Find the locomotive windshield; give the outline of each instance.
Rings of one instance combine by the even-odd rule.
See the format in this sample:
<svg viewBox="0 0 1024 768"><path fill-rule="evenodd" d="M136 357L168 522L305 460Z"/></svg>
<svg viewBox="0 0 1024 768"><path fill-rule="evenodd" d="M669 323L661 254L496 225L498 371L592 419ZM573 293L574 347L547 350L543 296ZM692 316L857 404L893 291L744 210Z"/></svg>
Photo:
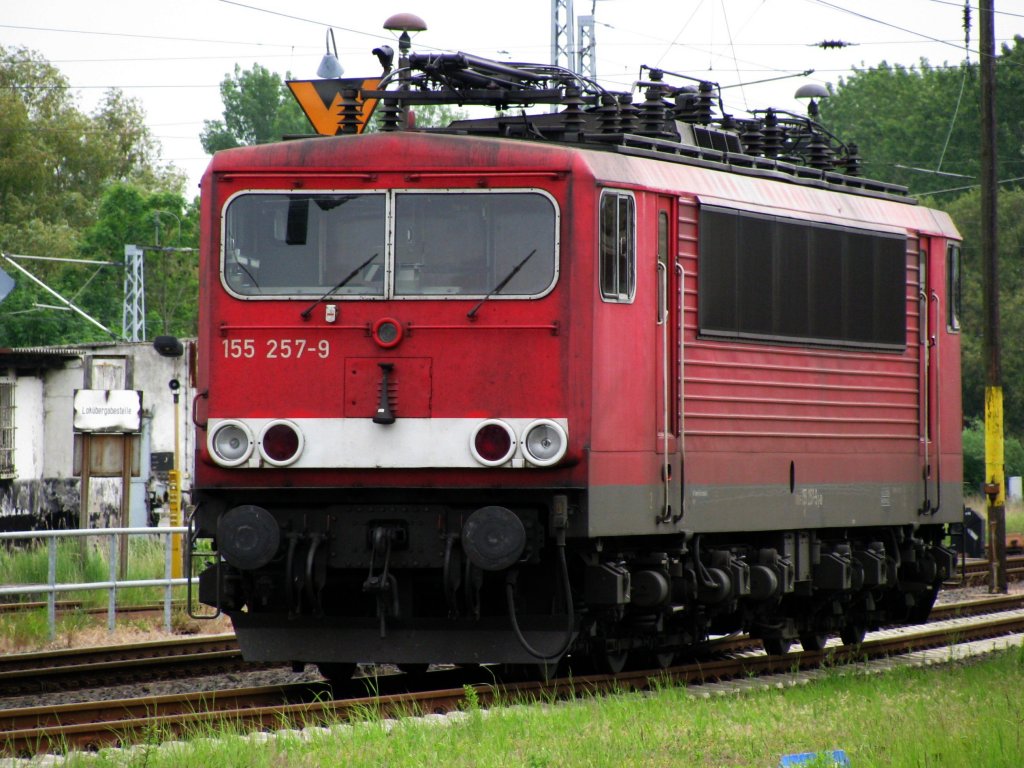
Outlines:
<svg viewBox="0 0 1024 768"><path fill-rule="evenodd" d="M522 261L524 254L537 251L494 297L535 297L547 293L557 277L557 213L553 201L543 193L531 191L497 192L450 192L282 193L247 193L235 196L224 211L222 276L229 291L243 297L320 296L330 290L332 298L469 297L486 295Z"/></svg>

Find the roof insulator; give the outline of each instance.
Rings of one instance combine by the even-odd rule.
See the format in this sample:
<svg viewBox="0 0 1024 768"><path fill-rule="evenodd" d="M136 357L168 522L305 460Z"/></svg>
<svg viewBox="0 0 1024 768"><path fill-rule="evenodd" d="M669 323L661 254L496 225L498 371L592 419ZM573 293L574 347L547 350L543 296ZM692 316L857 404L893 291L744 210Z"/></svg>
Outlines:
<svg viewBox="0 0 1024 768"><path fill-rule="evenodd" d="M857 144L850 142L847 146L847 154L844 161L845 173L850 176L857 177L861 175L862 169L862 161Z"/></svg>
<svg viewBox="0 0 1024 768"><path fill-rule="evenodd" d="M778 123L777 115L773 109L768 109L765 114L762 129L762 133L764 137L763 148L764 156L770 158L777 158L781 153L785 144L785 131Z"/></svg>
<svg viewBox="0 0 1024 768"><path fill-rule="evenodd" d="M639 109L633 104L632 95L629 93L623 93L618 95L620 132L625 133L636 133L639 117Z"/></svg>
<svg viewBox="0 0 1024 768"><path fill-rule="evenodd" d="M812 131L808 145L808 155L807 164L812 168L820 170L829 170L833 168L833 153L828 143L822 134Z"/></svg>
<svg viewBox="0 0 1024 768"><path fill-rule="evenodd" d="M640 109L640 118L641 122L640 133L646 136L658 137L669 135L666 126L666 106L663 100L665 90L662 86L652 85L645 91L645 100Z"/></svg>
<svg viewBox="0 0 1024 768"><path fill-rule="evenodd" d="M380 111L381 113L380 128L381 132L394 132L399 130L402 123L402 111L395 99L385 99Z"/></svg>
<svg viewBox="0 0 1024 768"><path fill-rule="evenodd" d="M361 123L360 116L361 109L358 99L357 101L358 90L354 88L345 88L341 91L340 114L339 126L341 134L355 134L359 132Z"/></svg>
<svg viewBox="0 0 1024 768"><path fill-rule="evenodd" d="M566 106L562 113L565 129L565 140L570 141L578 141L582 136L585 120L582 109L585 103L581 96L581 92L578 87L569 85L565 87L562 103Z"/></svg>
<svg viewBox="0 0 1024 768"><path fill-rule="evenodd" d="M618 133L619 127L617 100L614 95L605 93L601 97L601 106L597 109L601 133L606 134L611 134Z"/></svg>

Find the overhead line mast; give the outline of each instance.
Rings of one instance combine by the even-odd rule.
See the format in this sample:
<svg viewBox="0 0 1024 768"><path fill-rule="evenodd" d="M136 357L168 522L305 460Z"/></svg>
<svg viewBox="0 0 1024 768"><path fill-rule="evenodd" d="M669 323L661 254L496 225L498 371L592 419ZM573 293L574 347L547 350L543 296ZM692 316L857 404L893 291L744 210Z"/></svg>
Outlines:
<svg viewBox="0 0 1024 768"><path fill-rule="evenodd" d="M1003 395L1001 381L998 258L998 226L996 158L995 79L994 0L979 0L981 95L981 137L982 183L981 190L984 326L984 350L986 362L985 425L986 494L988 499L989 553L991 568L990 592L1008 592L1006 563L1005 488L1003 410Z"/></svg>
<svg viewBox="0 0 1024 768"><path fill-rule="evenodd" d="M575 71L584 78L595 80L597 75L595 28L595 12L596 0L592 0L591 14L577 17L574 13L573 0L552 0L551 23L551 64Z"/></svg>

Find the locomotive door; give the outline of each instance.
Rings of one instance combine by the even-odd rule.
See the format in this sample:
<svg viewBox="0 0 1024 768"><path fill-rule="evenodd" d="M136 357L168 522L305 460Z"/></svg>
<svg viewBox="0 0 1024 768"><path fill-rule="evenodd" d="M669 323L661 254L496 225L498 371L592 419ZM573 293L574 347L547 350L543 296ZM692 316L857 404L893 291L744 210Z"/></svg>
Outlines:
<svg viewBox="0 0 1024 768"><path fill-rule="evenodd" d="M656 358L658 362L657 387L657 452L660 463L662 493L659 522L664 523L677 522L682 516L681 396L681 304L682 274L676 258L678 246L674 197L659 197L657 201L656 236L657 257Z"/></svg>
<svg viewBox="0 0 1024 768"><path fill-rule="evenodd" d="M920 510L922 514L932 514L938 510L940 493L939 488L940 439L938 398L939 386L939 344L942 328L942 317L939 307L939 288L935 283L936 279L941 280L944 276L943 270L934 264L930 238L921 237L919 241L919 290L918 295L919 317L920 393L920 436L922 451L923 500Z"/></svg>

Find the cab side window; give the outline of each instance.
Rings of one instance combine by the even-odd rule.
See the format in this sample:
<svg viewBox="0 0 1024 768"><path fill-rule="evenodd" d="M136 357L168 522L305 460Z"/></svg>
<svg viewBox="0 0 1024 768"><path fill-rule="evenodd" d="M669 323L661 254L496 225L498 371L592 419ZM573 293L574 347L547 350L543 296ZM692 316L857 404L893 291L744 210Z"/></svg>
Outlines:
<svg viewBox="0 0 1024 768"><path fill-rule="evenodd" d="M622 192L607 191L602 194L600 209L600 284L602 297L605 301L628 303L632 302L635 292L636 259L635 230L635 203L632 195Z"/></svg>
<svg viewBox="0 0 1024 768"><path fill-rule="evenodd" d="M960 332L960 324L962 287L961 276L961 252L959 244L950 243L947 249L947 283L946 290L947 312L947 329L951 332Z"/></svg>

